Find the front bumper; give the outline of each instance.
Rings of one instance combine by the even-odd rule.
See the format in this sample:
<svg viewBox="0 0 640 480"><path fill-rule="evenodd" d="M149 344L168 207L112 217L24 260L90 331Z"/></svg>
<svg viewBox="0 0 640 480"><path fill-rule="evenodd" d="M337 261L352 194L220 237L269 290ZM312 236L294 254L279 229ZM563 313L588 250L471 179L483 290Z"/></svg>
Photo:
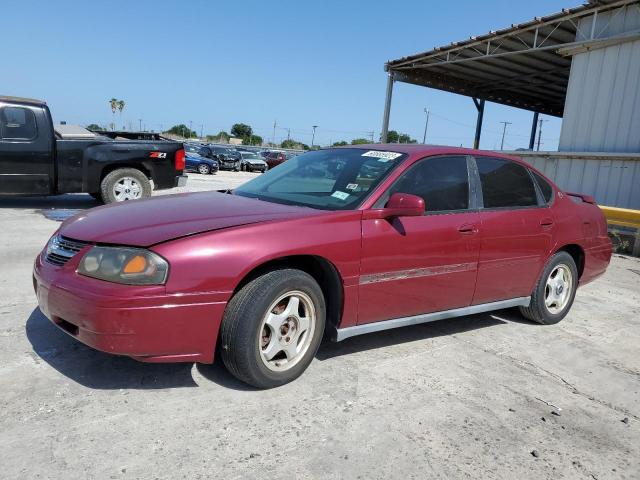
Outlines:
<svg viewBox="0 0 640 480"><path fill-rule="evenodd" d="M229 293L217 292L191 294L166 294L164 286L142 287L120 285L80 276L75 271L83 250L63 266L59 267L46 263L39 254L34 265L34 286L41 311L58 327L81 342L100 351L129 356L141 361L152 362L213 362L216 340Z"/></svg>
<svg viewBox="0 0 640 480"><path fill-rule="evenodd" d="M175 179L174 187L182 187L186 186L188 176L186 175L179 175L181 176L176 176Z"/></svg>

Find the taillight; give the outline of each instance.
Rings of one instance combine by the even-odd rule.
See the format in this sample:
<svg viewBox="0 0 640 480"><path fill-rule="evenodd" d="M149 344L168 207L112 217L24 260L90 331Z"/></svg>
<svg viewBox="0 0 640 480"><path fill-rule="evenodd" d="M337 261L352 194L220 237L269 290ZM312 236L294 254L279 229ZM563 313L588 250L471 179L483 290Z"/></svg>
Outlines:
<svg viewBox="0 0 640 480"><path fill-rule="evenodd" d="M178 170L184 170L185 168L185 151L184 149L180 149L176 152L175 157L175 169Z"/></svg>

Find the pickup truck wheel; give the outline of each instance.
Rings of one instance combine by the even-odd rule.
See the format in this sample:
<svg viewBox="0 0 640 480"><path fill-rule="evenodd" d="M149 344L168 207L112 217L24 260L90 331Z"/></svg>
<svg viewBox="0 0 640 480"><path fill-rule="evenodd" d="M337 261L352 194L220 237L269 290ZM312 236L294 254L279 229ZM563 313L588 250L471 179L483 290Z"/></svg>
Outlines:
<svg viewBox="0 0 640 480"><path fill-rule="evenodd" d="M294 269L282 269L269 272L247 283L228 303L221 326L221 356L228 370L237 378L257 388L271 388L288 383L300 376L311 362L317 351L324 333L326 311L324 297L318 283L307 273Z"/></svg>
<svg viewBox="0 0 640 480"><path fill-rule="evenodd" d="M566 252L562 251L552 256L543 270L541 275L531 296L530 306L520 308L521 313L528 319L544 325L556 324L568 314L574 300L577 288L578 278L577 268L572 256Z"/></svg>
<svg viewBox="0 0 640 480"><path fill-rule="evenodd" d="M138 170L133 168L121 168L111 172L105 176L101 183L101 197L106 204L110 203L151 197L152 189L150 181L145 174Z"/></svg>
<svg viewBox="0 0 640 480"><path fill-rule="evenodd" d="M197 169L199 174L207 175L209 174L211 170L209 166L206 164L200 164Z"/></svg>

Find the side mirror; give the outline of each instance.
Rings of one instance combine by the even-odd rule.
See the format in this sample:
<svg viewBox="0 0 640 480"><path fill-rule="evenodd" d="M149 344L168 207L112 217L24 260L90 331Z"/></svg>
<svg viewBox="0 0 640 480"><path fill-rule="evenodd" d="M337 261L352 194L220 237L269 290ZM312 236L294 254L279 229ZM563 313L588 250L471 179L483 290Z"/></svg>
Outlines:
<svg viewBox="0 0 640 480"><path fill-rule="evenodd" d="M425 205L424 200L420 197L415 195L402 193L394 193L389 199L385 207L386 208L366 210L363 213L363 219L381 219L408 216L422 216L425 211Z"/></svg>

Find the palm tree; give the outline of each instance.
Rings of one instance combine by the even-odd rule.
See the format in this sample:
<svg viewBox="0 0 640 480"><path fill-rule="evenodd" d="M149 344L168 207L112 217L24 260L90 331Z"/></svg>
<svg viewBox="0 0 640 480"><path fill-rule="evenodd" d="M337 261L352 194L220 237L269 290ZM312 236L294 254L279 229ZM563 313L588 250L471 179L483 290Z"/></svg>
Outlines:
<svg viewBox="0 0 640 480"><path fill-rule="evenodd" d="M125 101L123 100L118 100L117 103L117 107L119 111L120 115L121 120L122 118L122 111L124 110L125 106Z"/></svg>
<svg viewBox="0 0 640 480"><path fill-rule="evenodd" d="M119 106L118 104L118 100L117 99L112 97L109 101L110 106L112 111L113 116L115 116L115 113ZM112 126L114 123L115 122L112 122ZM111 129L114 130L114 128Z"/></svg>

